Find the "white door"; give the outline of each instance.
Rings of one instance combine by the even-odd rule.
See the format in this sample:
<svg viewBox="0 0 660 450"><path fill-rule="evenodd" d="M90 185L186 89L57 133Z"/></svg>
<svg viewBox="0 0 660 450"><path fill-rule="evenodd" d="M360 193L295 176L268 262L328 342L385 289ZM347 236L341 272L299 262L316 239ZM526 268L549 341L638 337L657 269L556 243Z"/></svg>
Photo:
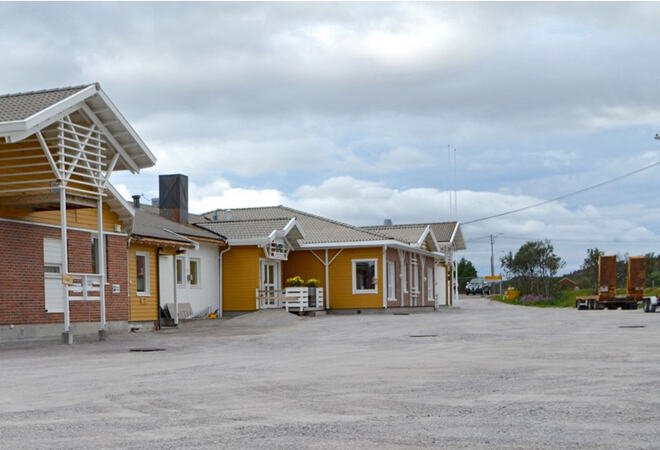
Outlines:
<svg viewBox="0 0 660 450"><path fill-rule="evenodd" d="M174 303L174 274L173 255L159 255L159 270L160 306L164 308L167 303Z"/></svg>
<svg viewBox="0 0 660 450"><path fill-rule="evenodd" d="M445 305L448 303L447 292L447 277L445 267L442 265L435 265L435 285L436 301L436 305Z"/></svg>
<svg viewBox="0 0 660 450"><path fill-rule="evenodd" d="M44 280L45 308L46 312L53 313L60 313L64 312L65 300L65 289L62 283L62 247L60 239L44 238Z"/></svg>
<svg viewBox="0 0 660 450"><path fill-rule="evenodd" d="M280 274L280 261L265 260L261 260L261 264L260 289L267 291L273 291L281 289Z"/></svg>

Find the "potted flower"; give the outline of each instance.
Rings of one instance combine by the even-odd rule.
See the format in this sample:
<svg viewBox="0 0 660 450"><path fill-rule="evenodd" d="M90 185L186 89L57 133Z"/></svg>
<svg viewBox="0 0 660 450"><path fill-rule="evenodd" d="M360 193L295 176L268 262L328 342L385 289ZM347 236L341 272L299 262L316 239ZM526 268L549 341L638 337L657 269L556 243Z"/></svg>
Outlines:
<svg viewBox="0 0 660 450"><path fill-rule="evenodd" d="M286 279L286 283L288 287L299 287L303 285L304 281L302 277L296 275L296 276Z"/></svg>
<svg viewBox="0 0 660 450"><path fill-rule="evenodd" d="M308 278L306 285L308 289L309 301L310 306L315 307L316 307L316 288L319 283L319 280L314 278L310 278L309 280Z"/></svg>

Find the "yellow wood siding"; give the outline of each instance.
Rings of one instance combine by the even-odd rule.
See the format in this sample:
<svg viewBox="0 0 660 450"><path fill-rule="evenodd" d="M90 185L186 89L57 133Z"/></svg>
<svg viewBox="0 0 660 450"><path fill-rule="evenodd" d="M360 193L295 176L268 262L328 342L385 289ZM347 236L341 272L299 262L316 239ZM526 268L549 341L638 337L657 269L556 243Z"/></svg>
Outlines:
<svg viewBox="0 0 660 450"><path fill-rule="evenodd" d="M256 310L256 302L255 291L259 286L259 262L260 258L264 257L264 250L255 246L239 246L231 248L228 252L223 255L222 267L223 275L223 311L251 311Z"/></svg>
<svg viewBox="0 0 660 450"><path fill-rule="evenodd" d="M291 251L288 256L288 260L282 262L283 283L285 283L287 278L293 277L297 275L302 277L306 281L313 277L320 281L318 287L325 288L325 271L324 266L310 251L304 250L300 251ZM325 256L324 250L319 250L314 252L323 260ZM336 251L331 249L329 259L333 256Z"/></svg>
<svg viewBox="0 0 660 450"><path fill-rule="evenodd" d="M158 288L157 255L157 247L145 245L138 245L132 244L129 249L129 259L128 263L129 277L129 288L130 296L129 321L153 321L158 320ZM136 290L137 281L136 262L136 252L145 252L149 254L149 296L138 296Z"/></svg>
<svg viewBox="0 0 660 450"><path fill-rule="evenodd" d="M59 210L42 211L32 211L21 209L6 208L0 207L0 218L13 219L45 224L60 225L60 214ZM97 229L97 210L94 208L82 208L80 209L71 209L67 210L67 226L95 230ZM115 224L122 224L118 216L104 203L103 208L104 231L114 231Z"/></svg>
<svg viewBox="0 0 660 450"><path fill-rule="evenodd" d="M383 304L382 267L382 247L375 247L373 248L366 248L344 249L329 267L330 290L329 295L331 309L349 309L372 308L382 308ZM375 294L353 294L353 286L352 259L377 259L377 280L378 292Z"/></svg>

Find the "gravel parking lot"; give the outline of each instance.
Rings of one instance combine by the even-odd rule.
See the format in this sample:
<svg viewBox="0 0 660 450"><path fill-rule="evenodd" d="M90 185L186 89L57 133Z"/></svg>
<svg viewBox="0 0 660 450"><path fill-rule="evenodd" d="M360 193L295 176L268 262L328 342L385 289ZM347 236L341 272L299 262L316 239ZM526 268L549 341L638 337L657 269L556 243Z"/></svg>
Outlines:
<svg viewBox="0 0 660 450"><path fill-rule="evenodd" d="M180 330L111 336L109 342L85 342L70 346L42 342L0 346L0 448L350 448L658 448L660 444L660 347L660 315L633 311L583 311L518 307L471 298L459 301L459 307L431 314L330 316L299 319L283 312L259 313L225 321L194 324ZM159 347L166 352L128 352L135 347Z"/></svg>

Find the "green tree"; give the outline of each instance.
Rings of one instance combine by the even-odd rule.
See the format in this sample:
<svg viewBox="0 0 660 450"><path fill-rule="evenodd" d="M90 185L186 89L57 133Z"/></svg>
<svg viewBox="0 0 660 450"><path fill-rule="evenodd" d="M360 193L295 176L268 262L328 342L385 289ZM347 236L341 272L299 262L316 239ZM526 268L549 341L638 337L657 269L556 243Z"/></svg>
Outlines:
<svg viewBox="0 0 660 450"><path fill-rule="evenodd" d="M468 260L463 257L459 260L457 269L459 284L459 288L463 293L466 284L470 280L477 277L477 271L473 264Z"/></svg>
<svg viewBox="0 0 660 450"><path fill-rule="evenodd" d="M581 267L581 271L583 272L583 276L586 280L589 286L594 289L597 289L599 266L599 257L605 253L596 248L591 249L587 249L587 256L584 261Z"/></svg>
<svg viewBox="0 0 660 450"><path fill-rule="evenodd" d="M522 245L518 251L514 254L510 252L501 258L501 264L507 274L517 277L519 286L525 293L540 294L545 295L549 299L554 282L554 278L559 270L566 264L559 256L555 254L553 246L548 239L544 240L529 241Z"/></svg>

